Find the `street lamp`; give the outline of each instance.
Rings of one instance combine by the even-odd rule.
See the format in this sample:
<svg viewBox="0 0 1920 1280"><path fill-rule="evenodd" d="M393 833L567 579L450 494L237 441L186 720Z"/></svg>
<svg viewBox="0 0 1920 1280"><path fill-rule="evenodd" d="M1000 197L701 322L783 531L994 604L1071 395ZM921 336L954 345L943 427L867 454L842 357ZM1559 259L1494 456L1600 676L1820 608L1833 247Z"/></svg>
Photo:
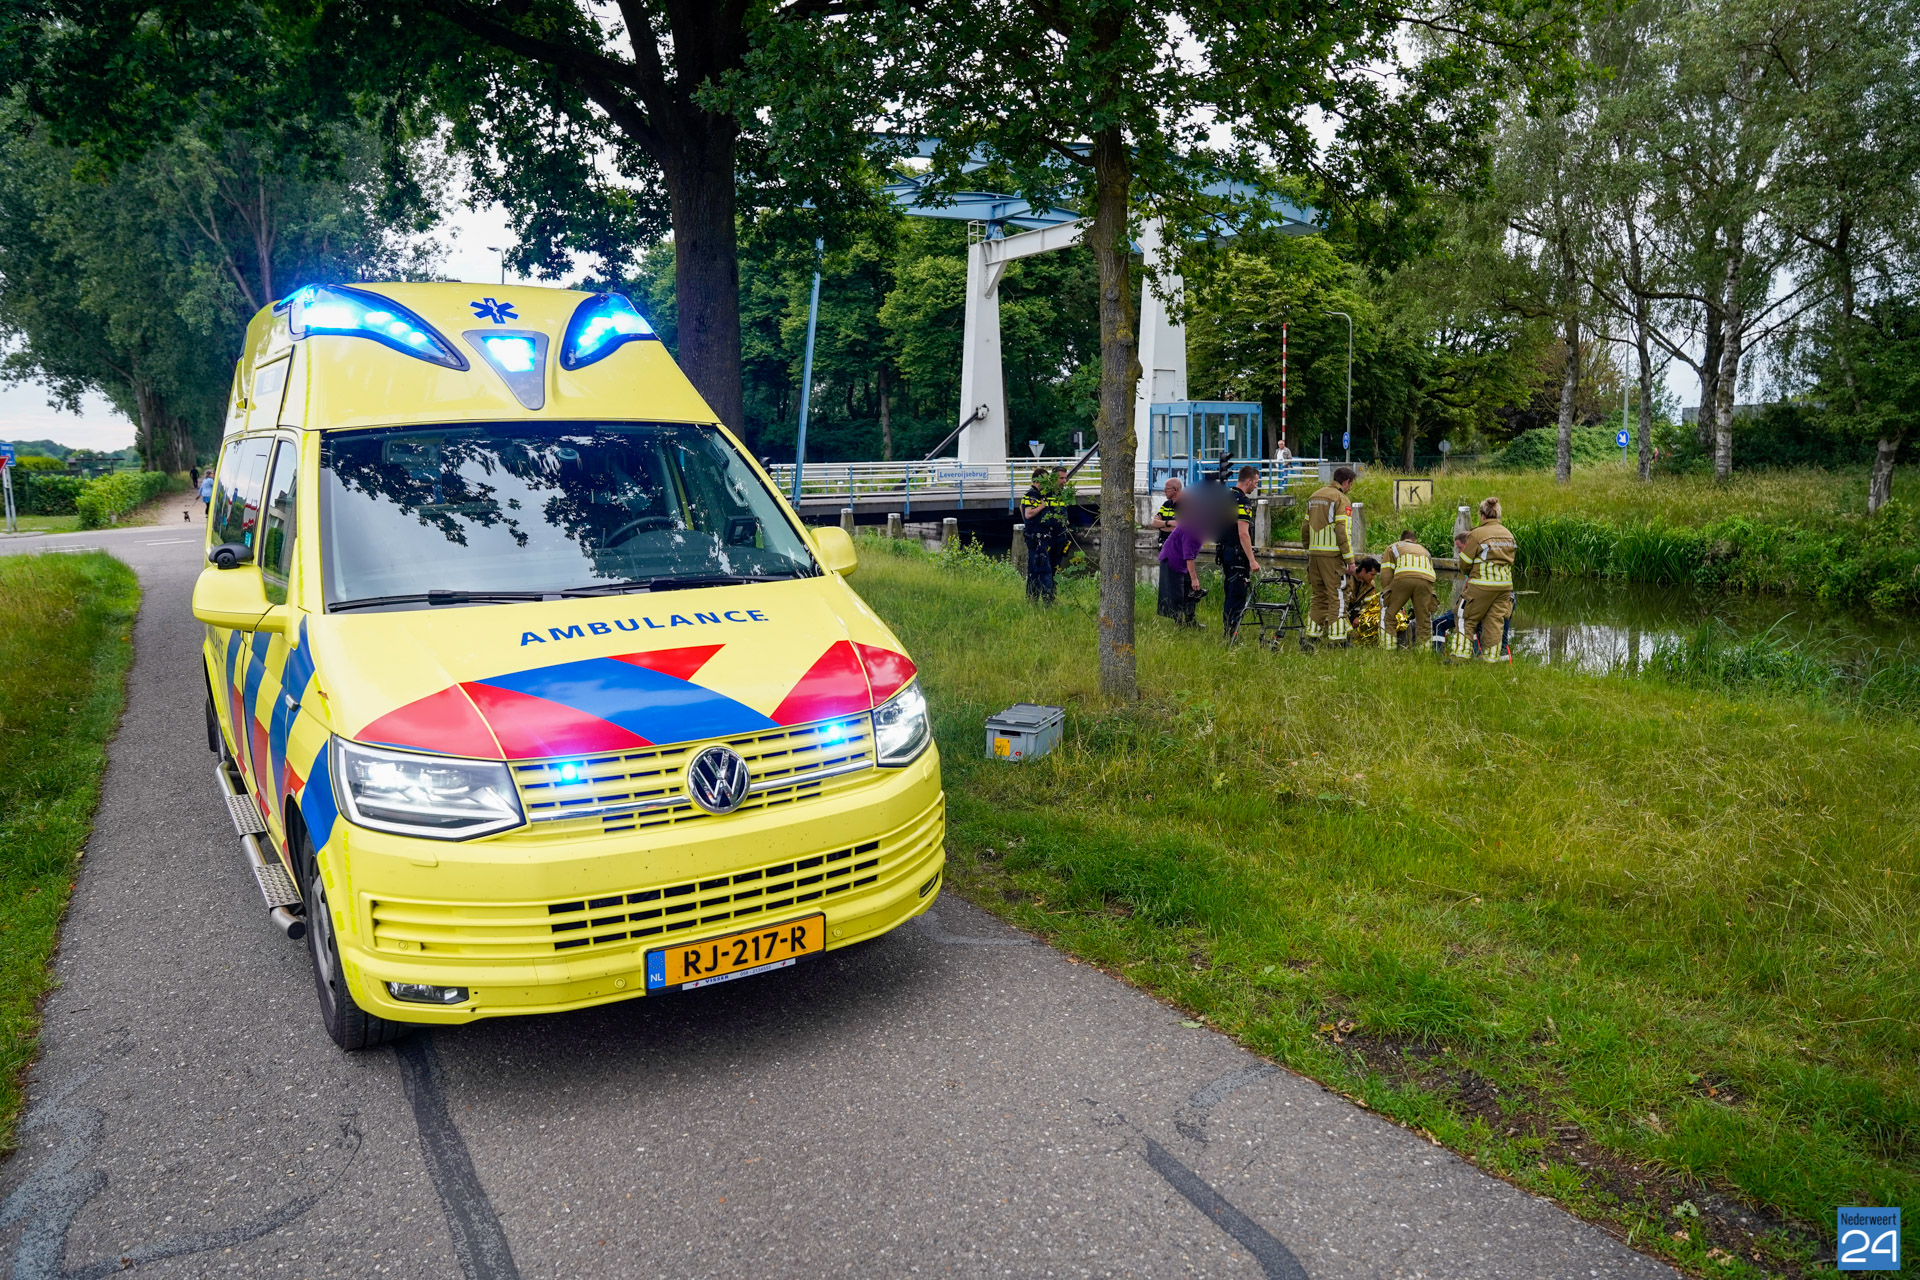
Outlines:
<svg viewBox="0 0 1920 1280"><path fill-rule="evenodd" d="M1349 331L1346 378L1347 384L1346 425L1343 435L1343 461L1350 462L1351 420L1352 395L1351 380L1351 371L1353 344L1353 322L1351 316L1341 311L1328 311L1327 315L1340 317L1346 320Z"/></svg>
<svg viewBox="0 0 1920 1280"><path fill-rule="evenodd" d="M485 246L490 251L495 252L501 255L500 262L500 284L504 286L506 273L505 268L504 255L506 251L504 248L493 246Z"/></svg>

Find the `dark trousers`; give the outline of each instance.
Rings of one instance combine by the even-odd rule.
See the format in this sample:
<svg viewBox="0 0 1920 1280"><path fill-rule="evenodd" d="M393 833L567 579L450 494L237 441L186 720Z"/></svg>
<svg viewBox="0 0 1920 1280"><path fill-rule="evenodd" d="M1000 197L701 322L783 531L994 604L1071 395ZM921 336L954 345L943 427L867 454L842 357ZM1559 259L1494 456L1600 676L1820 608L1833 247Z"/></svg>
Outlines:
<svg viewBox="0 0 1920 1280"><path fill-rule="evenodd" d="M1195 605L1198 598L1193 592L1187 572L1182 566L1162 563L1159 568L1159 581L1157 613L1189 627L1195 623Z"/></svg>
<svg viewBox="0 0 1920 1280"><path fill-rule="evenodd" d="M1244 563L1222 565L1224 578L1223 593L1223 634L1230 640L1236 636L1251 595L1251 567Z"/></svg>
<svg viewBox="0 0 1920 1280"><path fill-rule="evenodd" d="M1031 601L1053 603L1056 595L1054 540L1043 530L1030 536L1028 541L1027 594Z"/></svg>

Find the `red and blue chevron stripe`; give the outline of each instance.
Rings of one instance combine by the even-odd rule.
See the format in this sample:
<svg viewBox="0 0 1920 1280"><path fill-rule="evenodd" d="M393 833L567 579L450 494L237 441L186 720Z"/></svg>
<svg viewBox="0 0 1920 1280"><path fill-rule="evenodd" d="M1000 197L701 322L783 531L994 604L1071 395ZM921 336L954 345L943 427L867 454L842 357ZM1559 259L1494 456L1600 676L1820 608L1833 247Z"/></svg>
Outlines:
<svg viewBox="0 0 1920 1280"><path fill-rule="evenodd" d="M732 737L866 711L884 701L911 679L916 670L905 654L845 640L831 644L801 677L770 715L695 681L694 676L723 646L707 645L579 660L463 682L411 702L373 721L355 736L361 742L470 757L524 759L627 750L670 743Z"/></svg>

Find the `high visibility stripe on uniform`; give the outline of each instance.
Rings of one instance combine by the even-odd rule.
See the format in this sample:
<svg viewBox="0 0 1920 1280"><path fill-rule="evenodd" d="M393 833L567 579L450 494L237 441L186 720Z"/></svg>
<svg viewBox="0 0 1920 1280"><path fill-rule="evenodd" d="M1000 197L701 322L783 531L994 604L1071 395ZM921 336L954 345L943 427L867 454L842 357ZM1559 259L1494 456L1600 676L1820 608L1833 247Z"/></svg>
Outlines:
<svg viewBox="0 0 1920 1280"><path fill-rule="evenodd" d="M1468 658L1472 656L1473 641L1457 618L1455 627L1449 635L1447 648L1449 657Z"/></svg>
<svg viewBox="0 0 1920 1280"><path fill-rule="evenodd" d="M1508 564L1485 561L1479 561L1474 564L1473 572L1469 580L1471 585L1512 587L1513 583L1512 566Z"/></svg>
<svg viewBox="0 0 1920 1280"><path fill-rule="evenodd" d="M1423 578L1430 581L1435 580L1435 572L1431 559L1425 555L1408 551L1398 550L1397 545L1388 549L1388 555L1393 558L1395 574Z"/></svg>

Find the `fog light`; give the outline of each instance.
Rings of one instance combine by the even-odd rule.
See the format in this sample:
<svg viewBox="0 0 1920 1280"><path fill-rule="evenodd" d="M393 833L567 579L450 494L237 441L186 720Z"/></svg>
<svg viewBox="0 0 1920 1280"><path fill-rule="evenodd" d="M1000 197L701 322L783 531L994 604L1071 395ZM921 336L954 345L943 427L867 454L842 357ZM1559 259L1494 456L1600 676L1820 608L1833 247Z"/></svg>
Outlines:
<svg viewBox="0 0 1920 1280"><path fill-rule="evenodd" d="M464 987L452 987L402 982L388 982L387 986L392 997L397 1000L416 1003L446 1005L464 1003L468 998L468 989Z"/></svg>

